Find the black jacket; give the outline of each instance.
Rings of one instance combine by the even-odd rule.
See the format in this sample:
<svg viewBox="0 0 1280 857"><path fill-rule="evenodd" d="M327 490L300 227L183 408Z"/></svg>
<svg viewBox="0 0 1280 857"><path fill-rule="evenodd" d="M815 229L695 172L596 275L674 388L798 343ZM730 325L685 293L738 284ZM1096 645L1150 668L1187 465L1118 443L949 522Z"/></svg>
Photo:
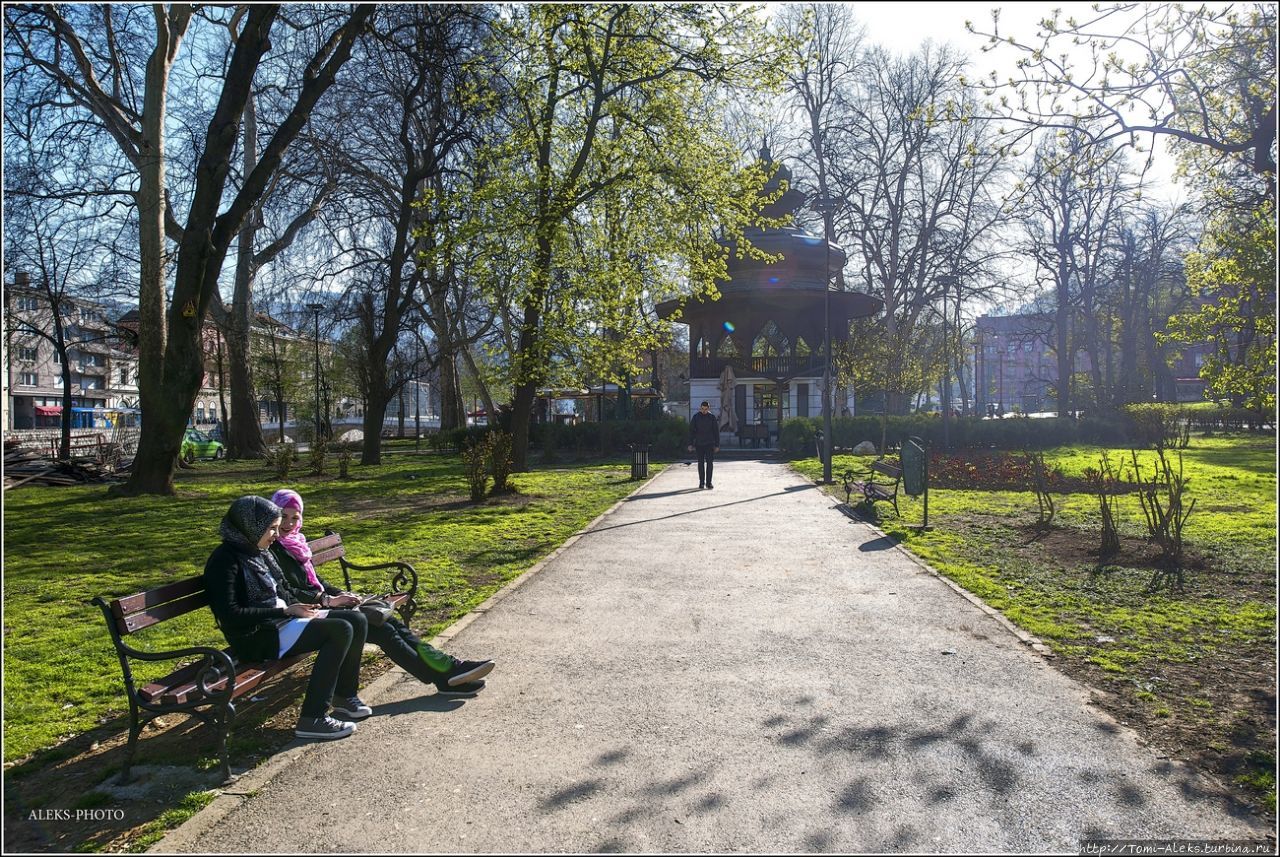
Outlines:
<svg viewBox="0 0 1280 857"><path fill-rule="evenodd" d="M270 551L276 560L286 580L293 590L297 598L305 603L319 604L322 595L335 596L344 591L330 584L317 573L317 578L321 585L320 591L313 588L307 579L305 570L278 541L270 545Z"/></svg>
<svg viewBox="0 0 1280 857"><path fill-rule="evenodd" d="M211 553L204 570L204 580L210 603L210 608L232 651L239 659L250 662L277 659L279 652L278 626L288 619L284 610L272 600L250 598L245 575L256 572L269 574L276 582L278 597L288 605L300 600L282 575L273 558L266 552L248 553L224 542Z"/></svg>
<svg viewBox="0 0 1280 857"><path fill-rule="evenodd" d="M719 446L719 426L717 418L709 413L704 414L700 411L695 413L690 421L690 444L697 446Z"/></svg>

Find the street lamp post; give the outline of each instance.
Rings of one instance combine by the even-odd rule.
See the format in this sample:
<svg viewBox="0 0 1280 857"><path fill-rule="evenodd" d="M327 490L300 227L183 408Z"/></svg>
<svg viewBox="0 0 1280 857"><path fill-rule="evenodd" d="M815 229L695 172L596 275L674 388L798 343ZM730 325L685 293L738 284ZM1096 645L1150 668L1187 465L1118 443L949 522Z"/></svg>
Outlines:
<svg viewBox="0 0 1280 857"><path fill-rule="evenodd" d="M320 439L321 431L320 400L320 367L319 344L319 314L324 309L324 305L317 303L312 303L306 305L314 314L315 325L314 332L314 375L315 397L315 429L313 444Z"/></svg>
<svg viewBox="0 0 1280 857"><path fill-rule="evenodd" d="M953 275L942 275L937 278L937 282L942 288L943 307L942 318L943 352L944 369L942 395L942 415L943 443L944 449L949 449L950 391L950 372L949 355L947 294L949 289L952 285L958 285L958 278Z"/></svg>
<svg viewBox="0 0 1280 857"><path fill-rule="evenodd" d="M831 387L832 383L831 372L832 343L830 317L830 298L831 216L834 206L834 201L826 197L821 197L814 200L814 208L822 214L824 223L824 241L825 257L823 287L824 293L824 369L822 410L823 414L823 484L832 484L833 435L831 426L833 405Z"/></svg>

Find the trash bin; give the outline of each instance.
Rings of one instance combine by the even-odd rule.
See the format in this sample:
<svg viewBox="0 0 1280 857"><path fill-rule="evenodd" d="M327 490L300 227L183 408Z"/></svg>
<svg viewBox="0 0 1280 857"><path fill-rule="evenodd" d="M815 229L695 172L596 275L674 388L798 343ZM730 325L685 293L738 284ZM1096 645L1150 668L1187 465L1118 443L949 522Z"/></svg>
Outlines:
<svg viewBox="0 0 1280 857"><path fill-rule="evenodd" d="M647 478L648 474L648 457L650 445L646 444L632 444L630 447L632 451L631 468L631 480L637 480Z"/></svg>

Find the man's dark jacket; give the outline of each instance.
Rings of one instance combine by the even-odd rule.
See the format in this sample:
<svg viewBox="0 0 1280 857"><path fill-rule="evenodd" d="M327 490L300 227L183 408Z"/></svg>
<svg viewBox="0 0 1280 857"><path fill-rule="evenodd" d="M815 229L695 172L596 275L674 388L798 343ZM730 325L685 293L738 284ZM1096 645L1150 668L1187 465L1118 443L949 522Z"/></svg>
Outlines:
<svg viewBox="0 0 1280 857"><path fill-rule="evenodd" d="M717 446L719 442L719 427L717 418L708 413L699 412L694 414L690 422L690 444L697 446Z"/></svg>

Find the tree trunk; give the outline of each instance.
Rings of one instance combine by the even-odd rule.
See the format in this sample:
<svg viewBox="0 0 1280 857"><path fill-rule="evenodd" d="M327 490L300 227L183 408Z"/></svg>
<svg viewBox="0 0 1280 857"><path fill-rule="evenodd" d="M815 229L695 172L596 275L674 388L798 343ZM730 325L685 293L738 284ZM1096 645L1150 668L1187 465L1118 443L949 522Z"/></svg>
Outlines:
<svg viewBox="0 0 1280 857"><path fill-rule="evenodd" d="M441 354L437 369L440 400L440 430L445 431L466 427L465 412L465 403L463 402L456 364L456 357L453 353Z"/></svg>
<svg viewBox="0 0 1280 857"><path fill-rule="evenodd" d="M61 367L61 377L63 382L62 403L62 414L58 456L60 460L70 459L70 445L73 401L72 402L71 373L69 359L67 352L64 348L61 353L62 360Z"/></svg>
<svg viewBox="0 0 1280 857"><path fill-rule="evenodd" d="M513 472L527 472L528 445L531 417L540 372L544 369L541 351L542 345L539 333L542 302L550 279L553 253L549 225L540 225L537 242L538 248L531 275L533 286L524 303L524 316L518 339L512 422L513 448Z"/></svg>
<svg viewBox="0 0 1280 857"><path fill-rule="evenodd" d="M364 440L362 446L361 465L377 465L381 463L381 432L383 427L386 409L390 398L384 382L375 389L370 388L362 424Z"/></svg>
<svg viewBox="0 0 1280 857"><path fill-rule="evenodd" d="M250 358L253 313L252 290L255 276L254 247L259 225L259 210L255 205L246 218L237 238L237 258L232 306L227 325L227 345L230 368L231 413L234 424L227 450L230 459L260 459L266 457L268 450L261 426ZM246 102L243 121L244 137L242 157L244 175L251 173L257 162L257 134L255 100L251 95Z"/></svg>
<svg viewBox="0 0 1280 857"><path fill-rule="evenodd" d="M133 495L142 493L173 494L173 474L179 455L181 439L194 401L194 393L174 400L165 360L168 342L165 312L164 233L165 144L164 140L167 88L170 68L185 30L190 10L177 18L172 32L166 11L158 5L155 10L157 40L147 64L138 163L139 185L137 195L140 264L138 340L139 352L139 404L143 415L138 446L128 482L112 489L116 493ZM182 399L186 399L186 410L178 414L174 409L182 407Z"/></svg>
<svg viewBox="0 0 1280 857"><path fill-rule="evenodd" d="M227 457L234 459L260 459L266 455L267 449L259 418L257 397L254 392L251 367L248 360L249 346L249 331L243 327L239 312L234 309L229 317L226 339L230 379L231 417L232 422Z"/></svg>
<svg viewBox="0 0 1280 857"><path fill-rule="evenodd" d="M230 429L227 399L226 370L226 353L221 329L217 331L218 346L218 355L217 364L219 395L219 403L222 433L222 440L230 445Z"/></svg>

